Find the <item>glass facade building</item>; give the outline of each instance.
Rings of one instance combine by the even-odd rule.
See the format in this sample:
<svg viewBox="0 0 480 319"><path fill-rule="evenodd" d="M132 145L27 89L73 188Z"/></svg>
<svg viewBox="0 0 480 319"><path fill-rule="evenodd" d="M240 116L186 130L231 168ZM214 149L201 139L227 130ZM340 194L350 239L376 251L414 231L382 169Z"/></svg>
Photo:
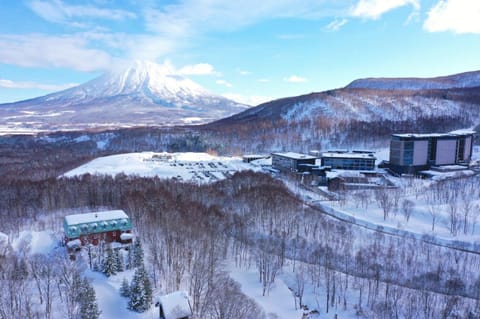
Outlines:
<svg viewBox="0 0 480 319"><path fill-rule="evenodd" d="M391 136L390 149L390 169L396 173L405 174L403 173L413 174L419 171L428 169L433 166L458 165L464 165L468 164L471 158L473 143L473 131L464 131L462 132L454 132L442 134L395 134Z"/></svg>
<svg viewBox="0 0 480 319"><path fill-rule="evenodd" d="M369 171L375 169L375 164L376 158L372 152L364 151L365 152L359 151L355 152L327 152L322 154L321 161L321 165L326 167L330 167L333 169L356 170L362 170Z"/></svg>

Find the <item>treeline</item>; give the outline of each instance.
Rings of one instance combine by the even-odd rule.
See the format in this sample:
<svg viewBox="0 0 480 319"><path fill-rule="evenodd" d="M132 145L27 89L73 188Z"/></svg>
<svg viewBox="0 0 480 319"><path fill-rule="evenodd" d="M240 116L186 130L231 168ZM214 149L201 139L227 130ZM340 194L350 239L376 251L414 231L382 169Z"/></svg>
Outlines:
<svg viewBox="0 0 480 319"><path fill-rule="evenodd" d="M100 132L60 132L35 136L0 136L0 177L10 179L41 180L57 176L96 157L114 154L145 151L168 152L205 152L210 150L222 155L241 155L247 153L268 153L274 151L285 150L301 152L307 152L313 149L320 150L331 148L388 148L391 133L417 132L422 133L437 132L440 126L443 132L474 125L471 114L473 110L460 114L436 115L415 117L411 119L396 118L367 121L359 119L340 120L314 114L310 117L287 120L282 118L277 114L267 118L256 117L243 121L233 121L228 119L202 126L163 128L141 128L123 129Z"/></svg>
<svg viewBox="0 0 480 319"><path fill-rule="evenodd" d="M16 232L35 220L49 221L44 227L61 226L62 210L118 208L125 210L132 218L136 233L142 238L146 252L146 263L154 288L164 291L187 289L191 295L196 318L214 318L219 307L227 308L234 313L250 313L246 310L259 308L244 295L241 302L229 302L231 295L242 296L240 289L228 276L224 269L224 262L232 258L240 268L256 267L263 292L267 295L270 288L284 268L296 272L296 301L301 305L304 285L313 285L323 299L320 310L326 312L341 308L356 309L359 315L368 318L417 318L475 318L480 315L479 299L480 285L479 275L480 259L478 255L430 245L414 238L398 238L362 230L327 217L320 211L304 205L279 181L265 174L241 172L229 179L209 185L200 185L150 178L129 177L124 175L114 177L86 175L69 179L63 178L38 181L0 182L0 217L1 231L8 233ZM231 316L237 318L263 318L261 312L257 312L257 317Z"/></svg>

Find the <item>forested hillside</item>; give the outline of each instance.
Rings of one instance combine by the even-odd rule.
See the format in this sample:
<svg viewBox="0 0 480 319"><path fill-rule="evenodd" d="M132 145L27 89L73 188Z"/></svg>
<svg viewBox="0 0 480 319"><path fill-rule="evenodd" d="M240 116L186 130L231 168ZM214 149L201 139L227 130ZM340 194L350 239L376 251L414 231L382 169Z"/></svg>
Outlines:
<svg viewBox="0 0 480 319"><path fill-rule="evenodd" d="M232 311L230 318L263 318L263 314L255 309L253 301L243 295L225 270L224 263L231 259L240 267L254 267L258 272L263 293L267 294L277 275L290 268L296 273L296 299L302 305L303 285L315 286L320 299L319 310L323 313L332 313L337 309L348 309L365 318L475 318L480 315L479 302L480 280L479 276L480 254L436 246L414 238L389 236L378 232L366 231L327 216L314 207L306 206L279 181L263 174L246 172L237 174L231 179L208 185L198 185L124 176L108 177L86 175L79 178L14 182L2 181L0 211L2 231L14 234L36 219L35 228L61 230L61 216L72 209L97 209L112 207L124 209L132 218L136 233L144 243L146 267L151 277L154 287L168 290L187 289L192 297L195 318L220 318L213 311L219 307L227 307ZM9 303L10 298L33 277L31 256L5 253L2 262L3 285L1 309L26 312L26 305L39 302L38 298L52 298L61 292L54 290L27 297L28 302ZM12 281L19 262L27 265L23 279ZM60 279L61 273L52 270L51 284ZM47 258L45 267L53 267ZM39 313L48 313L47 307Z"/></svg>

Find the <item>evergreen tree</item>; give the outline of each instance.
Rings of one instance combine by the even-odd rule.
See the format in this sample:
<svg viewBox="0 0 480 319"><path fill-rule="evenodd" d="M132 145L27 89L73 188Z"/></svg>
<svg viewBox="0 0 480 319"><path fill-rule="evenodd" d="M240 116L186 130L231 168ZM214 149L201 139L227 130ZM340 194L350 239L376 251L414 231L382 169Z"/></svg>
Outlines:
<svg viewBox="0 0 480 319"><path fill-rule="evenodd" d="M127 252L127 260L125 265L125 269L127 269L127 270L132 268L133 252L133 245L131 245Z"/></svg>
<svg viewBox="0 0 480 319"><path fill-rule="evenodd" d="M124 271L123 258L124 257L120 254L119 250L115 250L113 255L116 269L116 272L120 272Z"/></svg>
<svg viewBox="0 0 480 319"><path fill-rule="evenodd" d="M125 277L122 282L122 284L120 288L120 292L121 296L126 297L130 297L130 286L127 279Z"/></svg>
<svg viewBox="0 0 480 319"><path fill-rule="evenodd" d="M142 272L143 282L144 292L146 301L148 306L147 309L151 307L150 306L153 300L153 290L151 282L147 272L146 271L144 265L142 264L141 268L140 268Z"/></svg>
<svg viewBox="0 0 480 319"><path fill-rule="evenodd" d="M152 301L152 289L151 284L146 271L143 265L140 265L135 272L131 283L130 290L130 299L128 305L129 309L139 312L143 312L149 309L151 305Z"/></svg>
<svg viewBox="0 0 480 319"><path fill-rule="evenodd" d="M130 268L139 267L143 266L143 262L144 254L143 249L140 238L136 237L136 239L132 247L132 252Z"/></svg>
<svg viewBox="0 0 480 319"><path fill-rule="evenodd" d="M79 302L79 310L81 319L98 319L101 313L99 309L97 304L95 291L93 287L85 277L82 283L82 288L78 298Z"/></svg>
<svg viewBox="0 0 480 319"><path fill-rule="evenodd" d="M117 273L117 265L114 254L113 250L109 247L107 250L107 256L104 261L103 265L103 273L108 277Z"/></svg>

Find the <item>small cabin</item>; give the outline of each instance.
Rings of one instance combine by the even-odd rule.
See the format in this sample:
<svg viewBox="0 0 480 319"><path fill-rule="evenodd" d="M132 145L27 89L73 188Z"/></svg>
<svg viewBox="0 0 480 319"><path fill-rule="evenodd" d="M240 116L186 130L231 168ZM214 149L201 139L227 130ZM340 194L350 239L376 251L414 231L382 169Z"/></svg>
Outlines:
<svg viewBox="0 0 480 319"><path fill-rule="evenodd" d="M76 250L88 244L98 245L101 242L110 243L115 242L123 244L128 244L132 242L132 226L131 221L127 214L122 210L111 210L113 211L94 212L90 213L69 215L64 217L64 224L65 242L69 250Z"/></svg>
<svg viewBox="0 0 480 319"><path fill-rule="evenodd" d="M169 294L158 297L155 306L159 308L159 319L188 319L193 315L189 300L188 294L184 291L178 291Z"/></svg>

